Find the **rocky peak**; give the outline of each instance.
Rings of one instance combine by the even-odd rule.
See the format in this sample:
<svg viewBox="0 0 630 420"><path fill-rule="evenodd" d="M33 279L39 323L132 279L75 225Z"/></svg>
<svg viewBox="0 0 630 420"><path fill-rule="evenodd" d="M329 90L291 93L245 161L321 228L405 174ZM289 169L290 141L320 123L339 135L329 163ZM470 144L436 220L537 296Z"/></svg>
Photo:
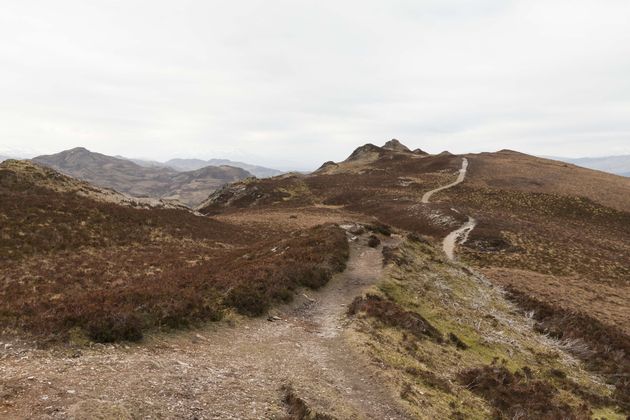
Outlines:
<svg viewBox="0 0 630 420"><path fill-rule="evenodd" d="M396 139L392 139L384 144L382 148L382 149L387 150L399 152L410 152L410 149L408 148L399 141Z"/></svg>
<svg viewBox="0 0 630 420"><path fill-rule="evenodd" d="M322 171L328 168L336 167L340 166L338 164L333 161L328 161L324 163L315 171Z"/></svg>
<svg viewBox="0 0 630 420"><path fill-rule="evenodd" d="M373 144L369 143L355 149L351 155L345 161L353 161L371 157L371 156L378 155L382 153L383 149Z"/></svg>

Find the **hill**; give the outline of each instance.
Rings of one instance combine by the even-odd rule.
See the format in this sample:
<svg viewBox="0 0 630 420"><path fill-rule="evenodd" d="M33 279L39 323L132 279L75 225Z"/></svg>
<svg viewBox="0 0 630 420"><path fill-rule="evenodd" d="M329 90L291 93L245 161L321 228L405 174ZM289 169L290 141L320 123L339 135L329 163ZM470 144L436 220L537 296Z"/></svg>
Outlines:
<svg viewBox="0 0 630 420"><path fill-rule="evenodd" d="M229 166L212 167L202 170L187 172L181 172L165 167L144 167L128 160L95 153L79 147L52 155L46 155L35 157L33 161L58 170L66 174L92 183L96 185L113 189L137 197L148 197L177 199L186 204L192 206L197 204L210 193L222 185L251 176L247 171Z"/></svg>
<svg viewBox="0 0 630 420"><path fill-rule="evenodd" d="M0 228L0 330L5 336L19 330L41 338L66 340L77 332L96 341L138 340L145 330L181 326L200 321L218 319L225 308L232 307L246 314L259 314L275 299L286 298L298 282L313 278L312 285L323 284L334 271L343 267L347 243L337 227L322 226L312 229L252 229L195 215L188 208L134 201L113 191L107 191L27 161L8 161L0 164L0 212L3 222ZM269 250L275 246L286 247L287 251L279 254Z"/></svg>
<svg viewBox="0 0 630 420"><path fill-rule="evenodd" d="M613 156L590 158L591 157L575 158L553 157L553 159L574 164L578 166L615 174L625 176L630 176L630 155L622 155L618 156Z"/></svg>
<svg viewBox="0 0 630 420"><path fill-rule="evenodd" d="M100 202L108 203L137 208L150 208L177 209L191 211L188 207L175 200L131 197L111 189L97 187L86 182L62 174L46 166L40 165L31 161L8 159L0 164L0 178L3 186L11 188L46 188L57 193L72 194Z"/></svg>
<svg viewBox="0 0 630 420"><path fill-rule="evenodd" d="M175 159L172 159L164 163L167 166L182 171L193 171L208 166L230 166L240 168L247 171L258 178L264 178L276 176L281 174L284 172L278 170L250 164L224 159L212 159L208 160L192 159L184 159L179 158Z"/></svg>
<svg viewBox="0 0 630 420"><path fill-rule="evenodd" d="M52 409L62 417L100 417L353 418L625 418L630 412L630 311L630 179L509 151L458 156L445 152L433 156L391 140L383 146L364 144L340 162L327 162L312 174L291 173L264 179L249 178L220 187L197 207L197 212L106 203L60 186L77 182L50 170L29 183L26 168L0 173L0 340L4 343L1 415L11 418L42 417Z"/></svg>
<svg viewBox="0 0 630 420"><path fill-rule="evenodd" d="M627 351L630 335L627 303L630 297L630 179L511 151L464 155L468 163L466 181L435 195L431 204L423 204L422 196L430 190L453 181L464 157L445 153L438 155L419 155L399 147L387 148L368 144L358 148L343 163L328 162L313 174L289 176L231 184L216 192L197 209L202 213L214 215L220 219L233 220L258 210L297 211L301 208L326 206L375 218L396 228L440 240L470 220L475 221L464 245L460 247L461 261L482 272L494 283L509 290L513 299L525 309L541 311L541 329L559 336L586 341L598 354L598 371L604 370L613 375L630 368L628 364L615 365L620 359L607 357L597 341L603 336L622 354ZM566 323L567 312L578 318L583 328ZM619 392L625 392L626 382L620 381Z"/></svg>

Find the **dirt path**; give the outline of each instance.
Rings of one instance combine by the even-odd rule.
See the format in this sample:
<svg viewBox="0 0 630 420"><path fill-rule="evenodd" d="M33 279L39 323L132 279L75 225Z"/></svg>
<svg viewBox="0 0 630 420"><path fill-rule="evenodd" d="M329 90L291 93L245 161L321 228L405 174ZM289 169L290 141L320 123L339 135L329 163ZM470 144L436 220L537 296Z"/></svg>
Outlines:
<svg viewBox="0 0 630 420"><path fill-rule="evenodd" d="M348 268L319 292L309 292L294 303L278 309L272 314L278 318L272 322L265 319L236 319L236 325L212 324L201 330L155 336L138 345L95 346L72 354L52 354L48 351L26 349L0 354L0 398L0 418L187 418L246 419L277 418L286 415L280 387L291 384L297 395L306 400L311 407L341 418L399 419L408 417L379 377L371 362L351 344L345 311L352 299L379 280L382 270L381 250L367 247L363 237L358 242L352 242Z"/></svg>
<svg viewBox="0 0 630 420"><path fill-rule="evenodd" d="M467 222L459 228L446 236L443 241L443 249L447 257L451 260L455 259L454 250L456 245L465 243L470 233L476 225L476 221L471 217L469 217ZM462 165L457 178L454 182L430 191L424 194L421 200L422 203L429 204L431 196L437 192L450 188L463 182L467 172L468 162L467 158L462 158Z"/></svg>
<svg viewBox="0 0 630 420"><path fill-rule="evenodd" d="M465 243L469 235L472 230L476 225L476 221L471 216L466 223L456 230L450 233L444 238L443 243L443 249L449 260L454 260L454 249L457 244L461 244Z"/></svg>
<svg viewBox="0 0 630 420"><path fill-rule="evenodd" d="M427 192L423 196L421 200L422 203L426 204L430 202L430 197L434 194L440 191L450 188L459 184L464 181L468 165L468 161L467 158L463 158L462 162L462 166L460 170L457 178L454 182Z"/></svg>

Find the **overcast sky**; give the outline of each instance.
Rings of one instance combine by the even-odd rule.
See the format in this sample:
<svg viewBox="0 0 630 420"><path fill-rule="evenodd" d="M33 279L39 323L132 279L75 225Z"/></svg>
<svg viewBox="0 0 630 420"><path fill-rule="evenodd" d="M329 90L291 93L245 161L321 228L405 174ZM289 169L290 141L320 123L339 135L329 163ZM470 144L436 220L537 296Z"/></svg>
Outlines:
<svg viewBox="0 0 630 420"><path fill-rule="evenodd" d="M356 147L369 141L380 145L392 137L430 152L448 150L455 153L514 149L534 154L573 157L630 154L630 0L408 0L355 1L253 0L226 1L144 0L57 1L2 0L0 16L0 153L25 154L51 153L80 145L107 154L165 160L173 157L234 158L284 168L312 168L327 160L342 160Z"/></svg>

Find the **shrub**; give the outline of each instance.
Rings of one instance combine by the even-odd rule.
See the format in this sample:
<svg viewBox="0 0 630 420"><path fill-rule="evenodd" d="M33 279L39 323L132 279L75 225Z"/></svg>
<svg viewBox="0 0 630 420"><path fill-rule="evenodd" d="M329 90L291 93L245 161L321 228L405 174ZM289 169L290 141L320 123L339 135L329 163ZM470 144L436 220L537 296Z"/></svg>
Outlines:
<svg viewBox="0 0 630 420"><path fill-rule="evenodd" d="M301 273L298 276L297 280L299 284L312 289L316 289L320 288L326 284L332 277L332 273L330 269L324 267L318 266L312 266L308 267L305 267L298 271Z"/></svg>
<svg viewBox="0 0 630 420"><path fill-rule="evenodd" d="M533 311L536 322L535 328L538 332L566 340L583 340L588 347L588 352L574 351L575 356L581 358L591 370L609 375L609 380L616 388L614 395L618 404L627 409L630 408L630 358L630 338L617 327L607 325L596 319L584 313L572 311L538 300L513 287L507 287L507 296L525 311Z"/></svg>
<svg viewBox="0 0 630 420"><path fill-rule="evenodd" d="M269 308L271 304L270 300L261 290L250 284L242 284L231 290L226 300L227 304L235 308L239 313L250 316L259 316L265 313Z"/></svg>
<svg viewBox="0 0 630 420"><path fill-rule="evenodd" d="M418 243L423 244L430 245L430 243L425 237L420 235L413 232L412 232L408 234L407 233L407 238L409 241Z"/></svg>
<svg viewBox="0 0 630 420"><path fill-rule="evenodd" d="M518 371L513 374L503 366L495 366L491 365L465 370L459 374L459 381L470 390L486 399L495 408L495 417L501 419L525 418L532 419L552 419L561 418L566 419L589 418L590 409L586 407L572 407L565 403L555 401L553 397L558 393L558 389L546 381L530 379L527 374Z"/></svg>
<svg viewBox="0 0 630 420"><path fill-rule="evenodd" d="M469 348L469 346L464 342L455 334L449 331L448 336L449 339L458 349L465 350Z"/></svg>
<svg viewBox="0 0 630 420"><path fill-rule="evenodd" d="M374 235L370 235L367 243L369 247L375 248L379 246L381 242L379 238L378 237Z"/></svg>
<svg viewBox="0 0 630 420"><path fill-rule="evenodd" d="M419 338L431 338L440 343L444 340L439 330L432 325L427 320L417 313L405 310L395 303L378 296L370 294L364 297L356 297L348 308L347 315L354 315L360 312L364 312L368 315L374 317L387 325L400 328L409 332Z"/></svg>
<svg viewBox="0 0 630 420"><path fill-rule="evenodd" d="M255 231L179 211L127 208L93 201L69 194L59 194L43 189L40 197L34 187L25 197L13 191L15 200L0 200L0 217L8 216L11 224L0 223L0 251L1 275L8 278L24 278L22 282L0 289L0 329L8 327L21 329L52 340L66 338L68 331L79 329L94 341L106 342L141 339L143 330L188 327L198 322L219 320L225 307L232 307L249 316L262 315L274 302L290 300L297 286L319 288L328 282L334 272L343 270L349 254L349 247L344 231L333 225L324 225L291 233L273 230ZM217 241L227 246L217 248Z"/></svg>
<svg viewBox="0 0 630 420"><path fill-rule="evenodd" d="M128 313L114 313L87 320L85 328L88 335L93 341L97 342L106 343L120 341L140 341L143 337L143 323L136 315Z"/></svg>
<svg viewBox="0 0 630 420"><path fill-rule="evenodd" d="M326 414L317 412L308 407L308 406L304 400L298 396L290 385L284 385L280 388L284 392L283 401L287 407L289 415L286 419L289 420L334 420L334 417Z"/></svg>
<svg viewBox="0 0 630 420"><path fill-rule="evenodd" d="M391 227L388 225L380 223L376 223L374 224L366 225L366 228L371 231L375 233L378 233L388 237L392 235Z"/></svg>

